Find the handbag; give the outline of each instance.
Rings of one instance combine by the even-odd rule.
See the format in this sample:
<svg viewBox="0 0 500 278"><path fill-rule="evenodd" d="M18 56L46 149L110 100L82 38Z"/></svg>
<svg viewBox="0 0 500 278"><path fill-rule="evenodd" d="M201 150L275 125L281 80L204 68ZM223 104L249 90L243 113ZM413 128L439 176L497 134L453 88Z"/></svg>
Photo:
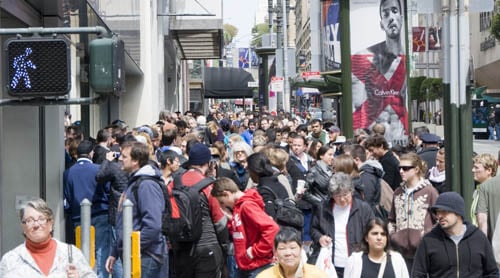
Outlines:
<svg viewBox="0 0 500 278"><path fill-rule="evenodd" d="M321 247L319 254L317 258L315 266L319 269L325 272L329 278L337 278L337 274L334 266L332 260L332 244L329 245L325 247Z"/></svg>
<svg viewBox="0 0 500 278"><path fill-rule="evenodd" d="M297 206L294 200L287 198L283 199L279 198L276 194L270 187L266 186L260 186L258 187L261 191L263 189L271 192L274 197L274 202L273 200L275 211L275 220L279 225L292 227L297 229L300 231L302 230L304 223L304 217L303 213Z"/></svg>
<svg viewBox="0 0 500 278"><path fill-rule="evenodd" d="M304 193L302 199L317 207L321 205L322 202L329 199L329 196L325 195L318 190L318 189L313 186L309 186Z"/></svg>

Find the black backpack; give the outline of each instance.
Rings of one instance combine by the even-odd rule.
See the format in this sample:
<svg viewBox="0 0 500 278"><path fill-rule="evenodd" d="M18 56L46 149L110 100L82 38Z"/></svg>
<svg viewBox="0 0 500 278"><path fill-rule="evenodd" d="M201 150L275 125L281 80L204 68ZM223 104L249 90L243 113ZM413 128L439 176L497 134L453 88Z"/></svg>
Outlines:
<svg viewBox="0 0 500 278"><path fill-rule="evenodd" d="M285 226L292 227L301 231L303 227L304 223L304 217L302 212L297 206L294 200L287 198L283 199L278 197L277 195L270 187L261 185L257 187L259 192L265 190L269 192L274 196L274 200L275 218L275 222L281 226Z"/></svg>
<svg viewBox="0 0 500 278"><path fill-rule="evenodd" d="M153 180L161 187L164 197L166 208L162 215L162 233L172 242L194 242L198 241L202 233L202 209L208 209L208 200L200 191L216 181L212 178L206 178L197 183L192 186L188 186L182 185L181 179L181 175L176 175L173 182L167 187L164 182L160 177L150 176L142 176L137 179L132 186L132 191L138 204L138 196L137 189L143 180Z"/></svg>
<svg viewBox="0 0 500 278"><path fill-rule="evenodd" d="M201 191L208 186L214 183L215 179L211 178L205 178L192 186L183 185L181 181L181 175L176 175L173 182L170 183L168 187L168 193L167 210L165 219L166 229L166 235L170 242L195 242L200 239L202 232L202 209L209 209L208 204L208 199Z"/></svg>

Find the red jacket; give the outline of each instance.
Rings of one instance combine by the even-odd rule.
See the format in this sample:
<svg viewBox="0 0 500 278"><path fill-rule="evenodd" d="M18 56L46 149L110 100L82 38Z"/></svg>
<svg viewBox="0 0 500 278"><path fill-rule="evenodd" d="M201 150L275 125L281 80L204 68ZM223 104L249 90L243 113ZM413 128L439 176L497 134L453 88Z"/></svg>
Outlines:
<svg viewBox="0 0 500 278"><path fill-rule="evenodd" d="M275 236L279 230L279 227L269 215L265 212L263 199L255 189L248 189L245 193L235 204L233 210L233 217L230 223L229 228L233 238L235 257L238 267L243 270L252 270L273 262L273 249ZM246 249L251 246L252 248L252 254L254 258L252 260L247 256Z"/></svg>

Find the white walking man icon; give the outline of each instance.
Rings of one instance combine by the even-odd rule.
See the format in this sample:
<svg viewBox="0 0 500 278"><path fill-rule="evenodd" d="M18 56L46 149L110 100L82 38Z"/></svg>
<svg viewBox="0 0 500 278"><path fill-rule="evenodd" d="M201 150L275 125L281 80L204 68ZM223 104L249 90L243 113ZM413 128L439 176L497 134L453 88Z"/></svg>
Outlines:
<svg viewBox="0 0 500 278"><path fill-rule="evenodd" d="M27 58L32 54L32 50L29 46L28 48L26 48L24 53L14 58L12 66L15 70L15 73L10 84L12 88L16 88L20 82L22 77L24 81L26 88L31 88L31 83L30 78L28 73L28 69L36 69L36 65L32 61Z"/></svg>

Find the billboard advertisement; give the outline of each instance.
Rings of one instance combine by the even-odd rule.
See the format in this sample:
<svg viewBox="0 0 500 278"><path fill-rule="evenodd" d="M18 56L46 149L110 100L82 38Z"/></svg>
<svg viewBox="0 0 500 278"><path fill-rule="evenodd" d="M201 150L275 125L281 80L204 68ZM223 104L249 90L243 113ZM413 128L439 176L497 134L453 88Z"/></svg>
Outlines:
<svg viewBox="0 0 500 278"><path fill-rule="evenodd" d="M351 40L352 86L353 118L353 128L371 128L375 123L384 124L386 132L385 136L388 142L397 142L406 138L408 133L407 89L406 48L405 43L404 12L403 1L393 0L351 0L350 12Z"/></svg>
<svg viewBox="0 0 500 278"><path fill-rule="evenodd" d="M328 71L340 69L341 60L340 39L340 7L339 0L328 0L321 2L322 7L321 18L322 16L321 27L321 49L323 60L323 66L324 71Z"/></svg>
<svg viewBox="0 0 500 278"><path fill-rule="evenodd" d="M252 66L253 67L257 67L259 63L258 58L254 50L250 48L239 48L238 50L239 54L238 65L239 63L239 68L249 68L250 62Z"/></svg>
<svg viewBox="0 0 500 278"><path fill-rule="evenodd" d="M425 52L426 48L426 44L425 27L412 27L412 51L415 52Z"/></svg>
<svg viewBox="0 0 500 278"><path fill-rule="evenodd" d="M413 52L426 52L426 40L428 43L428 51L437 50L441 50L441 27L432 26L428 28L427 35L425 27L412 27L412 48Z"/></svg>

